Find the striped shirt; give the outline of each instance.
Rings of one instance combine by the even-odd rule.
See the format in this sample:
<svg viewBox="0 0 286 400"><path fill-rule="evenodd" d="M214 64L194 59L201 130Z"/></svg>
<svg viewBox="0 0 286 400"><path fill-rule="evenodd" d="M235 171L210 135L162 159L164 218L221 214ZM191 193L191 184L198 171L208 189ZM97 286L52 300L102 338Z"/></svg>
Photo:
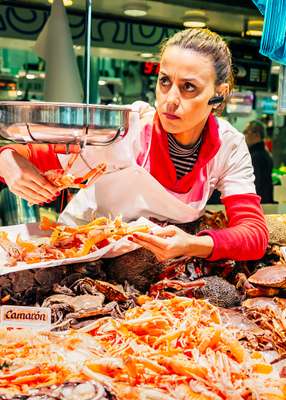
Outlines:
<svg viewBox="0 0 286 400"><path fill-rule="evenodd" d="M194 145L190 146L183 145L178 143L172 134L168 134L168 138L169 150L170 157L176 169L177 179L181 179L185 175L191 171L198 157L198 156L202 141L202 135L199 139Z"/></svg>

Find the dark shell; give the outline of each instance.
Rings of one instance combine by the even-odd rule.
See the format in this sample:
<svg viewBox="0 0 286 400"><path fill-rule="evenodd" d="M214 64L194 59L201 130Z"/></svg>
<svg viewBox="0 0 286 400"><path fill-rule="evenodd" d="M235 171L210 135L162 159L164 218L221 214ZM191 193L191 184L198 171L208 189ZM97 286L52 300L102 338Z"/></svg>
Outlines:
<svg viewBox="0 0 286 400"><path fill-rule="evenodd" d="M274 266L271 266L259 269L256 273L252 275L248 278L249 282L255 285L265 286L270 287L278 287L282 288L286 287L286 265L278 265Z"/></svg>
<svg viewBox="0 0 286 400"><path fill-rule="evenodd" d="M207 299L211 303L216 306L227 308L236 306L241 305L242 297L238 290L234 286L224 279L220 277L216 276L203 277L205 282L205 286L199 288L193 289L194 297L199 298Z"/></svg>
<svg viewBox="0 0 286 400"><path fill-rule="evenodd" d="M155 282L157 277L162 271L163 266L150 251L142 248L139 249L113 259L105 259L108 280L123 284L126 280L137 289L141 291L147 290L150 284Z"/></svg>

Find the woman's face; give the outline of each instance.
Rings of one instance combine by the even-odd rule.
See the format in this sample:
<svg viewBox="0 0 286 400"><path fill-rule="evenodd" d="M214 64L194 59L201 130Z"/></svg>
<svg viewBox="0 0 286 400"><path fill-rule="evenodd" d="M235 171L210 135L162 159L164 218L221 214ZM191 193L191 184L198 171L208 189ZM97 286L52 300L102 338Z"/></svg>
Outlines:
<svg viewBox="0 0 286 400"><path fill-rule="evenodd" d="M213 107L208 104L209 99L215 95L215 86L216 76L213 64L211 58L189 49L183 49L177 46L169 46L163 53L160 64L160 70L157 83L156 90L157 109L163 128L168 132L173 134L188 133L192 134L197 127L204 126L206 120Z"/></svg>

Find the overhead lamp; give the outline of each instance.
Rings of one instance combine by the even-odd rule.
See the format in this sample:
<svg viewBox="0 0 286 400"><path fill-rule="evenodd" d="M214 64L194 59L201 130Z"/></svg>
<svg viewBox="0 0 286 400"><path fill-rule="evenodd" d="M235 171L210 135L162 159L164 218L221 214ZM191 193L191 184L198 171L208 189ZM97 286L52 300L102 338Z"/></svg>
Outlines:
<svg viewBox="0 0 286 400"><path fill-rule="evenodd" d="M63 2L64 6L65 6L67 7L72 5L73 4L73 0L63 0ZM48 0L48 3L53 4L54 0Z"/></svg>
<svg viewBox="0 0 286 400"><path fill-rule="evenodd" d="M278 64L273 61L272 63L271 70L271 74L278 75L280 71L280 64Z"/></svg>
<svg viewBox="0 0 286 400"><path fill-rule="evenodd" d="M262 37L263 25L263 20L259 20L258 19L254 20L248 20L247 23L247 28L245 34L248 36Z"/></svg>
<svg viewBox="0 0 286 400"><path fill-rule="evenodd" d="M31 80L35 79L37 77L35 76L37 75L28 73L27 75L26 73L26 79Z"/></svg>
<svg viewBox="0 0 286 400"><path fill-rule="evenodd" d="M190 10L186 11L184 16L183 19L183 25L187 28L202 28L206 27L208 19L205 14L205 12L198 10Z"/></svg>
<svg viewBox="0 0 286 400"><path fill-rule="evenodd" d="M139 3L127 3L123 8L123 10L124 14L133 17L141 17L146 15L149 9L149 8L147 5Z"/></svg>
<svg viewBox="0 0 286 400"><path fill-rule="evenodd" d="M143 58L152 58L153 57L153 53L146 53L148 52L144 53L145 52L141 53L140 52L140 56Z"/></svg>

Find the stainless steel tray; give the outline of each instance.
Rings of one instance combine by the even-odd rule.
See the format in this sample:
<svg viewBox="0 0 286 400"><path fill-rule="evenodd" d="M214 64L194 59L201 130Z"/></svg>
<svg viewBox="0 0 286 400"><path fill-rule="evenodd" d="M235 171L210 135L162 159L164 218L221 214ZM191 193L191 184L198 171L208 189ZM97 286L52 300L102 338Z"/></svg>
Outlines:
<svg viewBox="0 0 286 400"><path fill-rule="evenodd" d="M129 114L132 110L126 106L119 106L89 105L73 103L22 102L0 102L0 135L4 138L19 143L53 143L101 145L108 145L127 133L129 124Z"/></svg>

